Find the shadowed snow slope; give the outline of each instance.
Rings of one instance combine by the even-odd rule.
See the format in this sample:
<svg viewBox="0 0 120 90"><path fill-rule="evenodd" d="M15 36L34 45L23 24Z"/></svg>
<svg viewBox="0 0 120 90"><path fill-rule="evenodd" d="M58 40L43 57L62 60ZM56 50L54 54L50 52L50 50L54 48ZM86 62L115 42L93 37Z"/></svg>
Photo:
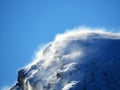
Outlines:
<svg viewBox="0 0 120 90"><path fill-rule="evenodd" d="M54 41L50 43L44 48L38 52L34 61L34 62L18 71L18 79L16 85L11 88L11 90L120 90L120 33L112 33L106 32L99 30L93 30L89 28L80 28L77 30L75 30L67 32L66 33L57 35Z"/></svg>

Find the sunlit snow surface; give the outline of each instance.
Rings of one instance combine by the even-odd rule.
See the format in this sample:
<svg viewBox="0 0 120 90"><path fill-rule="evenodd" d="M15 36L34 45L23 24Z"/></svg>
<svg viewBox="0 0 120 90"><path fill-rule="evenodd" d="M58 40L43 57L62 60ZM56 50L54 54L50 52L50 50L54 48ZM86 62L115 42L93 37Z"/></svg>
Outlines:
<svg viewBox="0 0 120 90"><path fill-rule="evenodd" d="M79 28L72 31L67 31L66 33L57 35L54 41L50 43L44 48L37 53L36 56L35 60L29 65L18 71L18 81L15 86L12 87L11 90L120 90L120 33L114 33L106 32L101 29L81 28Z"/></svg>

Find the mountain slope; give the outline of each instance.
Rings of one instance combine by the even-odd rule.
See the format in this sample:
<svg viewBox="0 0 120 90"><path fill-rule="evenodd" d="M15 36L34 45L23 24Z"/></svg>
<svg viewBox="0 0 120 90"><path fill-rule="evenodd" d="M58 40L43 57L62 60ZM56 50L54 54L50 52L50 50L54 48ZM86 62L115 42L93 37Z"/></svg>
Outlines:
<svg viewBox="0 0 120 90"><path fill-rule="evenodd" d="M36 57L34 62L18 71L18 79L16 85L11 88L11 90L120 90L120 67L119 69L120 63L120 33L112 33L101 31L94 31L86 29L86 31L81 31L81 29L78 31L73 31L67 32L63 34L57 35L57 36L54 41L48 44L43 50L39 51Z"/></svg>

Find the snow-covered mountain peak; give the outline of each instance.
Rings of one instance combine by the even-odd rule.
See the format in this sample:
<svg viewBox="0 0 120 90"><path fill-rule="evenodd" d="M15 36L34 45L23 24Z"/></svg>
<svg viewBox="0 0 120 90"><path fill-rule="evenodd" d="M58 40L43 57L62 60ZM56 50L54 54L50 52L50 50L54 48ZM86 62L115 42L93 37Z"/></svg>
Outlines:
<svg viewBox="0 0 120 90"><path fill-rule="evenodd" d="M11 90L120 90L120 67L119 69L120 63L120 33L112 33L99 30L100 31L89 29L91 28L79 28L79 30L75 30L67 32L66 33L57 35L54 41L50 43L37 54L35 59L34 62L18 71L18 79L16 85L11 88Z"/></svg>

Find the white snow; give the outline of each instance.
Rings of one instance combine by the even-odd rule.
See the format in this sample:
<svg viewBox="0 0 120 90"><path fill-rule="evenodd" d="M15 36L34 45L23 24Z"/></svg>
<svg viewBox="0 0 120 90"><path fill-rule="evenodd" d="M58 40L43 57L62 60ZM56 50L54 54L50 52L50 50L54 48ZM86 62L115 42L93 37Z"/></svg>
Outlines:
<svg viewBox="0 0 120 90"><path fill-rule="evenodd" d="M78 81L71 81L73 82L69 83L66 85L65 86L62 90L68 90L74 86L74 85L78 83Z"/></svg>

